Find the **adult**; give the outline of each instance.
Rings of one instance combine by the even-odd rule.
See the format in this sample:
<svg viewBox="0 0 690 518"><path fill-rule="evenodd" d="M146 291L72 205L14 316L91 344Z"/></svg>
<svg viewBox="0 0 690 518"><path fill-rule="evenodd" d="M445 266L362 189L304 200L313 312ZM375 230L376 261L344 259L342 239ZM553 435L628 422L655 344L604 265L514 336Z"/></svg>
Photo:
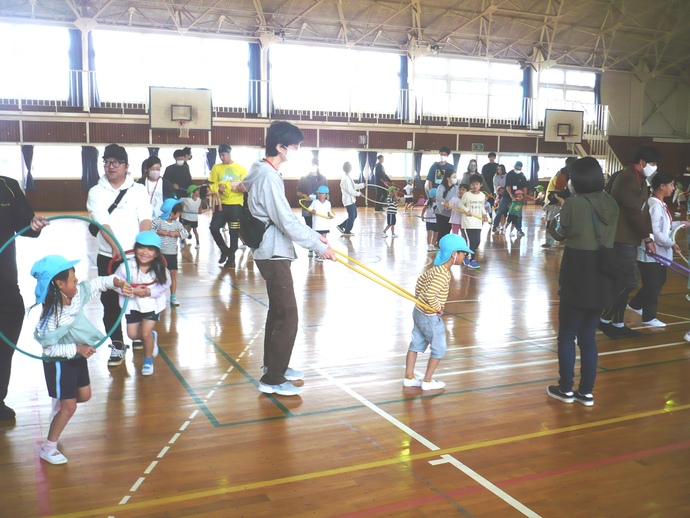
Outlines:
<svg viewBox="0 0 690 518"><path fill-rule="evenodd" d="M462 176L457 185L466 185L468 191L470 184L470 178L477 174L477 162L475 159L471 159L468 164L466 173L465 171ZM492 193L488 189L488 187L484 180L482 176L482 184L480 190L485 193Z"/></svg>
<svg viewBox="0 0 690 518"><path fill-rule="evenodd" d="M490 152L487 156L489 162L482 167L481 173L484 179L485 184L488 188L488 193L494 193L493 179L497 171L498 165L495 161L497 156L495 152Z"/></svg>
<svg viewBox="0 0 690 518"><path fill-rule="evenodd" d="M343 169L344 173L341 179L340 185L342 196L342 202L347 212L347 217L337 228L343 235L348 237L353 235L351 231L355 220L357 217L357 209L356 202L358 197L363 195L358 191L367 185L364 183L355 183L350 174L353 166L348 162L344 162Z"/></svg>
<svg viewBox="0 0 690 518"><path fill-rule="evenodd" d="M384 155L378 155L375 170L375 183L379 188L376 189L376 195L375 212L385 212L386 198L387 200L388 194L387 189L391 186L392 182L386 173L383 165L384 159Z"/></svg>
<svg viewBox="0 0 690 518"><path fill-rule="evenodd" d="M135 182L129 171L128 156L125 148L114 143L105 147L103 159L105 173L94 187L89 190L87 201L87 208L91 218L109 230L116 238L124 250L128 250L134 245L138 232L151 229L152 210L149 195L144 185ZM116 327L111 336L111 352L107 366L118 366L124 361L126 350L123 340L122 328L117 323L121 311L118 294L114 291L109 290L101 294L101 302L104 310L103 323L106 330ZM97 258L97 268L99 276L109 275L108 267L113 257L120 255L119 248L105 232L99 232L97 236L98 253Z"/></svg>
<svg viewBox="0 0 690 518"><path fill-rule="evenodd" d="M0 175L0 246L4 245L25 227L31 226L22 236L29 237L37 237L41 229L50 223L43 216L36 216L17 181ZM18 284L18 273L16 257L16 244L13 240L0 255L0 309L0 332L12 343L16 345L20 335L24 319L24 305ZM15 418L15 411L5 404L10 380L12 359L15 349L0 338L0 420L10 420Z"/></svg>
<svg viewBox="0 0 690 518"><path fill-rule="evenodd" d="M652 227L652 235L656 248L656 253L668 260L673 260L673 252L680 253L680 248L671 238L672 231L681 225L687 228L690 222L686 221L674 221L664 199L672 195L676 187L674 179L670 174L663 172L657 172L652 179L652 195L649 199L648 204ZM655 258L647 254L643 242L637 249L637 259L642 283L642 287L630 301L629 308L642 315L642 324L654 327L664 327L667 325L657 318L658 298L666 281L667 273L667 266L658 262Z"/></svg>
<svg viewBox="0 0 690 518"><path fill-rule="evenodd" d="M493 234L498 234L498 226L503 216L507 214L511 204L515 197L515 192L519 190L524 191L527 186L527 179L522 171L523 165L521 161L516 161L514 167L506 176L505 188L501 197L500 203L494 218L493 229ZM518 228L522 228L522 216L519 216ZM518 231L518 236L524 236L524 231Z"/></svg>
<svg viewBox="0 0 690 518"><path fill-rule="evenodd" d="M165 178L161 178L160 173L162 165L160 159L156 156L151 156L142 162L142 177L137 182L143 185L146 189L152 209L152 215L154 219L161 214L161 206L165 199L174 198L178 198L176 189L173 184Z"/></svg>
<svg viewBox="0 0 690 518"><path fill-rule="evenodd" d="M591 406L595 403L592 393L596 377L598 356L595 334L601 309L615 299L615 281L601 265L606 256L600 251L600 245L612 251L618 219L618 205L604 190L604 176L598 161L590 156L575 161L571 166L571 183L577 195L566 199L557 198L562 207L559 225L555 219L549 229L557 240L565 240L565 246L559 274L560 295L558 339L559 383L547 388L547 395L567 403L577 401L586 406ZM580 352L580 378L578 390L573 391L576 354L575 345L576 339Z"/></svg>
<svg viewBox="0 0 690 518"><path fill-rule="evenodd" d="M447 160L450 155L450 148L446 146L442 146L439 150L439 159L430 167L425 184L425 192L428 193L433 188L438 189L442 182L446 171L450 170L455 171L454 166L450 163Z"/></svg>
<svg viewBox="0 0 690 518"><path fill-rule="evenodd" d="M248 193L248 202L251 213L267 225L261 244L253 253L255 263L266 283L269 305L265 327L264 348L264 373L260 381L259 390L264 393L290 396L299 394L302 389L289 382L302 379L305 374L289 367L298 327L298 315L290 264L297 258L293 242L305 248L315 250L320 257L335 260L335 253L324 236L303 224L293 212L285 195L285 187L279 170L284 163L293 159L304 139L302 132L295 126L285 121L274 121L266 133L266 157L254 163L243 183Z"/></svg>
<svg viewBox="0 0 690 518"><path fill-rule="evenodd" d="M192 183L192 179L190 171L185 159L186 155L184 150L179 149L174 151L173 155L175 160L175 164L169 165L162 176L173 185L177 192L177 198L184 198L187 194L187 189ZM191 157L191 150L190 152L190 159Z"/></svg>
<svg viewBox="0 0 690 518"><path fill-rule="evenodd" d="M231 154L232 148L226 144L219 145L218 151L221 163L213 166L209 178L210 190L215 194L220 195L221 209L214 211L210 225L210 232L221 253L220 255L219 264L225 263L224 268L235 268L235 254L238 249L238 244L240 217L244 203L244 189L241 183L248 173L245 168L232 160ZM230 243L229 248L224 239L221 230L225 225L229 225Z"/></svg>
<svg viewBox="0 0 690 518"><path fill-rule="evenodd" d="M452 198L457 196L458 191L457 176L454 169L445 169L444 175L440 184L437 189L436 198L436 215L438 231L438 240L450 233L451 229L450 218L452 209L443 204L449 202Z"/></svg>
<svg viewBox="0 0 690 518"><path fill-rule="evenodd" d="M296 190L297 194L300 199L310 199L309 203L305 203L308 207L311 203L311 200L315 199L317 189L322 186L327 186L327 180L325 176L319 172L319 161L317 157L312 158L310 169L308 174L301 177L297 185ZM313 217L310 211L302 208L302 216L306 224L311 228L313 228Z"/></svg>
<svg viewBox="0 0 690 518"><path fill-rule="evenodd" d="M554 199L549 197L552 192L561 192L568 187L569 173L569 165L575 161L578 157L568 157L565 162L565 166L558 171L550 180L547 186L545 197L548 204L545 209L547 224L555 218L560 212L560 206ZM548 249L555 247L555 241L549 232L546 232L545 241L541 248Z"/></svg>
<svg viewBox="0 0 690 518"><path fill-rule="evenodd" d="M189 165L188 163L193 157L191 147L185 147L181 150L184 154L184 158L185 164L189 169Z"/></svg>
<svg viewBox="0 0 690 518"><path fill-rule="evenodd" d="M644 249L656 254L656 247L650 235L652 231L651 217L647 206L649 195L647 178L654 174L661 159L661 154L655 147L643 146L635 153L632 163L612 176L607 187L619 207L619 215L614 246L620 265L620 270L624 283L614 303L602 312L599 329L610 338L633 337L641 335L639 331L628 328L625 324L624 316L630 293L637 288L640 276L637 260L637 248L642 240Z"/></svg>

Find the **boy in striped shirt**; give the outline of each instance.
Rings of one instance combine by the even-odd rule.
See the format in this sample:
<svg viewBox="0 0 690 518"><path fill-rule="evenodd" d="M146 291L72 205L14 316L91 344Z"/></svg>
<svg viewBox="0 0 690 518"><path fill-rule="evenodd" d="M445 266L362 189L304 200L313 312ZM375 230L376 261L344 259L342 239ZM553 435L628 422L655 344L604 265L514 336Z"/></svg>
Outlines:
<svg viewBox="0 0 690 518"><path fill-rule="evenodd" d="M403 387L419 387L423 390L432 390L441 389L445 386L444 382L433 379L433 375L446 351L446 330L442 318L444 305L447 299L451 277L450 269L454 265L461 265L467 255L474 252L468 248L465 239L456 234L448 234L439 241L439 250L434 261L434 266L425 272L418 278L415 289L415 296L419 301L435 310L433 313L417 304L413 311L413 317L414 325L411 340L406 359L406 369ZM423 379L415 377L414 369L418 353L425 352L430 345L431 351L425 375Z"/></svg>

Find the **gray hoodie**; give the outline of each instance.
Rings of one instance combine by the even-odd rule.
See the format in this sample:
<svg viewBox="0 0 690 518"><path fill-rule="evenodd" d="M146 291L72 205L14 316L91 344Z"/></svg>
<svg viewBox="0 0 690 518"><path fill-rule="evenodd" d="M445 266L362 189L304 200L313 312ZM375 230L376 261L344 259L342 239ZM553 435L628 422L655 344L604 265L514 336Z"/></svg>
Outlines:
<svg viewBox="0 0 690 518"><path fill-rule="evenodd" d="M260 160L252 164L243 182L248 192L248 204L250 211L254 217L266 223L271 223L266 229L261 245L253 253L255 260L278 259L286 259L295 260L297 256L292 242L306 248L313 250L320 255L326 251L327 245L320 241L321 235L304 224L298 216L294 214L286 198L284 183L281 176L273 166L264 160Z"/></svg>

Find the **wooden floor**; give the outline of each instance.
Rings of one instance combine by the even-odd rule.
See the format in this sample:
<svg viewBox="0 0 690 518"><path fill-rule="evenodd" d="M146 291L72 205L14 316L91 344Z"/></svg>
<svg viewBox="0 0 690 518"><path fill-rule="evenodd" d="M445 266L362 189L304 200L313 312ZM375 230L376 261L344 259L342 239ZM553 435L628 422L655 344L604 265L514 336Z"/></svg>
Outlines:
<svg viewBox="0 0 690 518"><path fill-rule="evenodd" d="M525 208L526 237L490 237L485 232L479 254L481 270L455 269L446 315L449 348L436 376L447 383L445 391L430 393L401 388L404 360L410 337L412 303L337 263L316 263L302 248L292 267L301 320L292 365L307 372L301 397L271 397L257 392L262 363L263 325L267 308L266 288L247 250L239 252L237 270L229 271L217 265L219 254L208 235L208 217L201 218L202 247L183 250L177 310L166 309L158 326L161 348L152 377L141 377L142 352L128 352L126 364L108 370L106 346L89 360L94 399L80 406L60 439L60 449L70 460L66 466L47 465L37 454L49 428L50 405L40 361L16 353L7 403L17 411L16 423L0 425L0 517L68 516L165 517L209 516L214 517L460 516L467 517L690 517L690 344L682 338L690 326L686 281L671 272L661 297L659 318L669 324L664 330L642 328L639 316L629 311L630 326L643 330L640 339L612 341L599 334L599 365L594 407L562 403L546 396L545 387L557 379L557 275L561 252L542 252L541 209ZM350 240L331 233L332 245L413 292L416 278L433 260L426 250L426 232L419 217L399 216L398 239L380 238L384 217L362 209ZM58 253L81 260L77 276L94 276L94 243L82 221L58 220L37 240L20 239L19 252L23 294L28 301L33 292L29 266L44 253ZM31 351L32 324L27 320L20 345ZM101 307L95 302L88 307L97 320ZM428 358L420 355L419 372Z"/></svg>

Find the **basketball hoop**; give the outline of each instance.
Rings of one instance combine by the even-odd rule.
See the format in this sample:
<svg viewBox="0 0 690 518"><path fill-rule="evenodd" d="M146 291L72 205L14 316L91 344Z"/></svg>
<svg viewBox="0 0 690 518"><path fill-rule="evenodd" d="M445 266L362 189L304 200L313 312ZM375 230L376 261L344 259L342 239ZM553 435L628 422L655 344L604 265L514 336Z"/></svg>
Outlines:
<svg viewBox="0 0 690 518"><path fill-rule="evenodd" d="M184 120L180 120L178 121L179 127L179 138L189 139L189 128L186 127L186 123L189 121Z"/></svg>

